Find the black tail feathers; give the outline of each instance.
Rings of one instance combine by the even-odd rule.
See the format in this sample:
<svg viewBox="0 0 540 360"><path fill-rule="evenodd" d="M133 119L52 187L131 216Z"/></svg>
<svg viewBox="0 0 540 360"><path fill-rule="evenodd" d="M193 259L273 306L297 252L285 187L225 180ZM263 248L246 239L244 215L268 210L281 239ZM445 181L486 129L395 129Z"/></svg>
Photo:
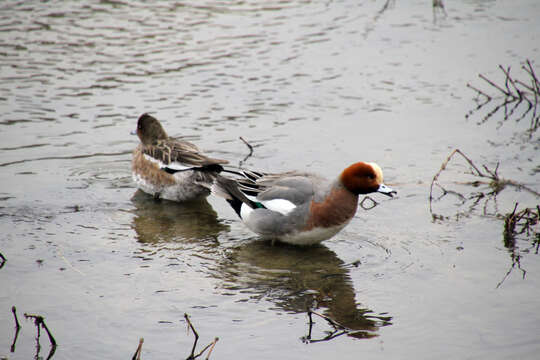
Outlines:
<svg viewBox="0 0 540 360"><path fill-rule="evenodd" d="M192 167L183 169L177 169L171 168L166 166L161 168L164 171L170 174L174 174L178 172L193 170L197 171L213 173L218 173L222 171L223 171L223 167L221 165L217 164L208 164L210 165L196 166Z"/></svg>
<svg viewBox="0 0 540 360"><path fill-rule="evenodd" d="M262 207L262 204L253 201L246 197L246 195L238 188L238 184L234 180L218 175L214 183L212 190L213 194L221 197L226 199L239 217L242 204L246 204L252 208L258 208Z"/></svg>

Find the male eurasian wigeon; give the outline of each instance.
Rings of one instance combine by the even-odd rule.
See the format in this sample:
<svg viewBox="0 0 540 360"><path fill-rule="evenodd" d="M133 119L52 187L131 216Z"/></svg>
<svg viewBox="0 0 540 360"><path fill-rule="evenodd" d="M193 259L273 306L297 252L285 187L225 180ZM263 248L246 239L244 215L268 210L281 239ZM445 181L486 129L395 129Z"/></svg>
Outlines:
<svg viewBox="0 0 540 360"><path fill-rule="evenodd" d="M280 174L266 174L245 171L236 175L242 175L243 179L234 179L218 176L213 188L215 194L225 198L249 229L263 237L297 245L313 245L332 237L345 227L356 213L359 195L378 192L391 196L397 192L383 184L383 174L381 169L376 163L357 162L346 168L335 180L330 182L316 175L296 172L291 172Z"/></svg>
<svg viewBox="0 0 540 360"><path fill-rule="evenodd" d="M136 132L141 142L133 152L132 165L132 176L138 188L154 197L176 201L187 201L206 196L211 192L207 189L214 180L216 175L222 170L221 164L225 164L229 161L207 157L201 153L197 146L187 141L170 138L157 119L145 113L139 117Z"/></svg>

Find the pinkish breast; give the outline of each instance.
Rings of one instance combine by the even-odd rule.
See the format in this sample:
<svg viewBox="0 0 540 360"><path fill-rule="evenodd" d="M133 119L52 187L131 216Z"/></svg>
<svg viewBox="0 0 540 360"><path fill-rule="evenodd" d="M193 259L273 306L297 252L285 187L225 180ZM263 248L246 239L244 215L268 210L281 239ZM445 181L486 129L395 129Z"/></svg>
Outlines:
<svg viewBox="0 0 540 360"><path fill-rule="evenodd" d="M318 202L312 201L310 205L310 214L303 230L310 230L317 227L327 228L343 224L349 221L354 215L356 213L358 201L358 196L352 193L343 187L334 188L322 202Z"/></svg>

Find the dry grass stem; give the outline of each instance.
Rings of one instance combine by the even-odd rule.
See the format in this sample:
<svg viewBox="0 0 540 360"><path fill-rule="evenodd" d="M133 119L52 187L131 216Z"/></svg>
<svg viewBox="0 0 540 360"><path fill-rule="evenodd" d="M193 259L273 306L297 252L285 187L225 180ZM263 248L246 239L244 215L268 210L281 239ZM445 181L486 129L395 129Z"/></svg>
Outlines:
<svg viewBox="0 0 540 360"><path fill-rule="evenodd" d="M40 328L43 328L46 332L48 336L51 346L51 348L47 357L47 360L51 359L54 354L56 350L57 345L56 341L53 336L46 324L43 317L39 315L36 315L24 313L25 319L33 319L35 324L37 328L37 335L36 339L37 345L36 344L37 351L36 358L39 358L39 354L40 348L39 340L41 332L40 333Z"/></svg>
<svg viewBox="0 0 540 360"><path fill-rule="evenodd" d="M540 242L540 232L537 225L540 223L540 205L537 205L536 208L524 208L523 210L517 211L519 203L516 203L512 212L505 215L504 218L504 226L503 237L504 245L509 251L512 262L509 269L501 281L497 284L496 288L499 288L509 276L516 267L521 271L523 280L525 278L527 271L521 267L521 261L522 253L529 253L531 249L520 250L517 240L519 235L525 235L528 237L534 236L534 240L532 242L532 248L537 255L538 253Z"/></svg>
<svg viewBox="0 0 540 360"><path fill-rule="evenodd" d="M370 210L376 207L379 203L369 196L365 196L361 202L359 204L362 209L366 210ZM365 204L366 201L371 201L371 206Z"/></svg>
<svg viewBox="0 0 540 360"><path fill-rule="evenodd" d="M132 360L140 360L142 350L142 346L144 341L144 338L140 338L138 346L135 353L134 354L132 358Z"/></svg>
<svg viewBox="0 0 540 360"><path fill-rule="evenodd" d="M466 155L460 149L454 149L441 165L440 169L438 171L434 176L430 185L429 204L430 212L434 218L438 219L441 217L433 213L433 202L440 199L448 194L453 194L464 200L468 200L464 195L454 191L448 190L438 183L438 179L442 173L456 154L461 156L471 168L470 174L479 178L488 180L487 182L479 181L472 182L471 185L477 186L480 184L488 184L492 190L488 194L480 193L473 196L473 198L479 199L485 197L486 195L494 197L507 186L511 186L528 192L536 197L540 197L540 193L521 183L513 180L501 178L498 173L499 168L499 164L496 165L495 169L491 170L486 165L482 165L482 170ZM443 193L439 198L434 199L433 192L435 186L441 189Z"/></svg>
<svg viewBox="0 0 540 360"><path fill-rule="evenodd" d="M21 328L21 326L18 319L15 306L12 306L12 312L14 317L15 325L15 333L13 341L10 348L11 353L13 353L15 352L15 348L19 332Z"/></svg>
<svg viewBox="0 0 540 360"><path fill-rule="evenodd" d="M491 87L501 93L504 99L502 103L496 106L484 116L481 123L485 122L497 113L499 110L504 108L504 121L516 115L516 123L523 119L529 114L531 114L531 120L529 130L531 134L540 127L540 116L537 115L537 110L540 105L540 84L532 66L531 62L527 59L521 67L529 78L528 81L523 81L512 76L510 72L512 68L499 65L499 68L504 75L504 85L500 85L490 79L482 74L477 75ZM486 97L486 101L480 104L465 117L468 117L481 109L494 99L494 97L474 86L467 84L467 87L476 92L478 96ZM528 105L521 115L515 113L522 103ZM508 107L513 104L512 109Z"/></svg>
<svg viewBox="0 0 540 360"><path fill-rule="evenodd" d="M191 360L195 359L199 357L206 352L207 349L210 349L206 358L207 359L209 359L209 357L213 350L219 338L215 337L213 341L202 349L199 353L195 355L195 352L199 336L189 318L189 316L186 312L184 315L184 319L186 320L188 333L189 333L190 328L193 333L195 337L191 352L187 359L185 360Z"/></svg>
<svg viewBox="0 0 540 360"><path fill-rule="evenodd" d="M309 327L308 334L300 338L305 344L327 341L334 339L340 336L345 335L357 338L372 338L378 336L366 328L364 329L352 329L338 322L330 317L307 308L307 313L309 320ZM334 329L330 331L325 331L325 336L318 339L312 339L312 332L315 322L313 320L313 314L324 320ZM390 317L380 316L372 316L383 324L389 324L391 319Z"/></svg>
<svg viewBox="0 0 540 360"><path fill-rule="evenodd" d="M454 149L441 165L440 169L434 176L431 182L429 200L430 212L434 220L442 220L446 218L433 212L433 202L438 201L448 194L452 194L461 200L460 206L469 200L474 200L467 213L457 213L458 216L468 216L475 209L479 202L485 199L483 211L484 216L488 215L487 206L489 200L493 200L495 207L495 212L491 215L497 218L504 219L503 244L510 254L511 260L511 266L503 278L496 287L500 287L512 272L514 268L519 268L524 279L527 271L521 267L522 254L529 253L531 249L520 250L517 240L520 235L526 236L528 240L532 237L532 247L537 255L540 244L540 234L538 227L540 220L540 204L533 208L525 208L518 211L518 203L514 204L513 211L502 216L497 207L497 195L509 185L517 189L526 191L540 199L540 193L516 181L502 178L499 174L499 163L494 169L490 169L486 165L478 166L459 149ZM480 179L463 185L477 186L481 184L487 184L491 190L487 193L481 192L473 193L468 197L458 192L445 189L438 181L442 173L456 154L462 157L470 167L470 174ZM442 195L435 200L433 192L435 187L442 189Z"/></svg>

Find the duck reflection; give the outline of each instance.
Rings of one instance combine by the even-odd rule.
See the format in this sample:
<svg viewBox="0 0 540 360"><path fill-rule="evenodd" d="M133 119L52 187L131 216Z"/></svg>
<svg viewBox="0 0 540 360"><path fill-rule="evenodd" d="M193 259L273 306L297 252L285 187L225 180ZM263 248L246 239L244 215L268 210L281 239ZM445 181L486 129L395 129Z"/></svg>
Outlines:
<svg viewBox="0 0 540 360"><path fill-rule="evenodd" d="M303 248L260 241L254 241L233 249L219 267L217 276L224 280L224 287L227 291L238 290L243 294L249 294L249 301L265 299L274 303L278 309L293 313L302 313L310 309L319 311L344 327L348 335L359 338L374 337L380 327L390 325L391 317L384 314L377 314L355 302L355 293L349 273L349 267L344 264L333 251L324 246ZM328 328L324 321L318 321L320 327ZM313 341L310 327L307 338Z"/></svg>
<svg viewBox="0 0 540 360"><path fill-rule="evenodd" d="M162 249L175 250L193 247L197 252L212 253L213 262L204 269L222 282L221 286L225 293L239 294L246 297L243 301L269 301L275 305L275 310L285 311L291 313L306 313L310 309L333 320L344 328L334 328L333 333L331 324L322 320L310 323L307 336L302 337L303 341L312 342L331 339L344 334L357 338L367 338L376 336L380 327L390 325L392 318L385 314L376 314L355 301L355 293L349 273L351 265L346 265L333 251L322 245L310 247L299 247L278 243L254 240L242 241L240 245L233 245L224 251L216 251L228 243L219 244L218 236L228 232L228 226L219 221L215 212L209 203L204 199L187 203L170 202L165 200L158 201L138 190L131 200L136 208L133 227L136 232L140 243L152 247L148 250L140 249L147 254Z"/></svg>
<svg viewBox="0 0 540 360"><path fill-rule="evenodd" d="M185 243L194 242L198 244L207 243L217 245L218 234L229 227L219 221L216 213L209 203L203 198L189 202L180 203L164 200L157 200L139 190L133 196L131 200L135 207L135 217L132 225L137 234L138 241L144 244L157 245L165 243L183 242Z"/></svg>

